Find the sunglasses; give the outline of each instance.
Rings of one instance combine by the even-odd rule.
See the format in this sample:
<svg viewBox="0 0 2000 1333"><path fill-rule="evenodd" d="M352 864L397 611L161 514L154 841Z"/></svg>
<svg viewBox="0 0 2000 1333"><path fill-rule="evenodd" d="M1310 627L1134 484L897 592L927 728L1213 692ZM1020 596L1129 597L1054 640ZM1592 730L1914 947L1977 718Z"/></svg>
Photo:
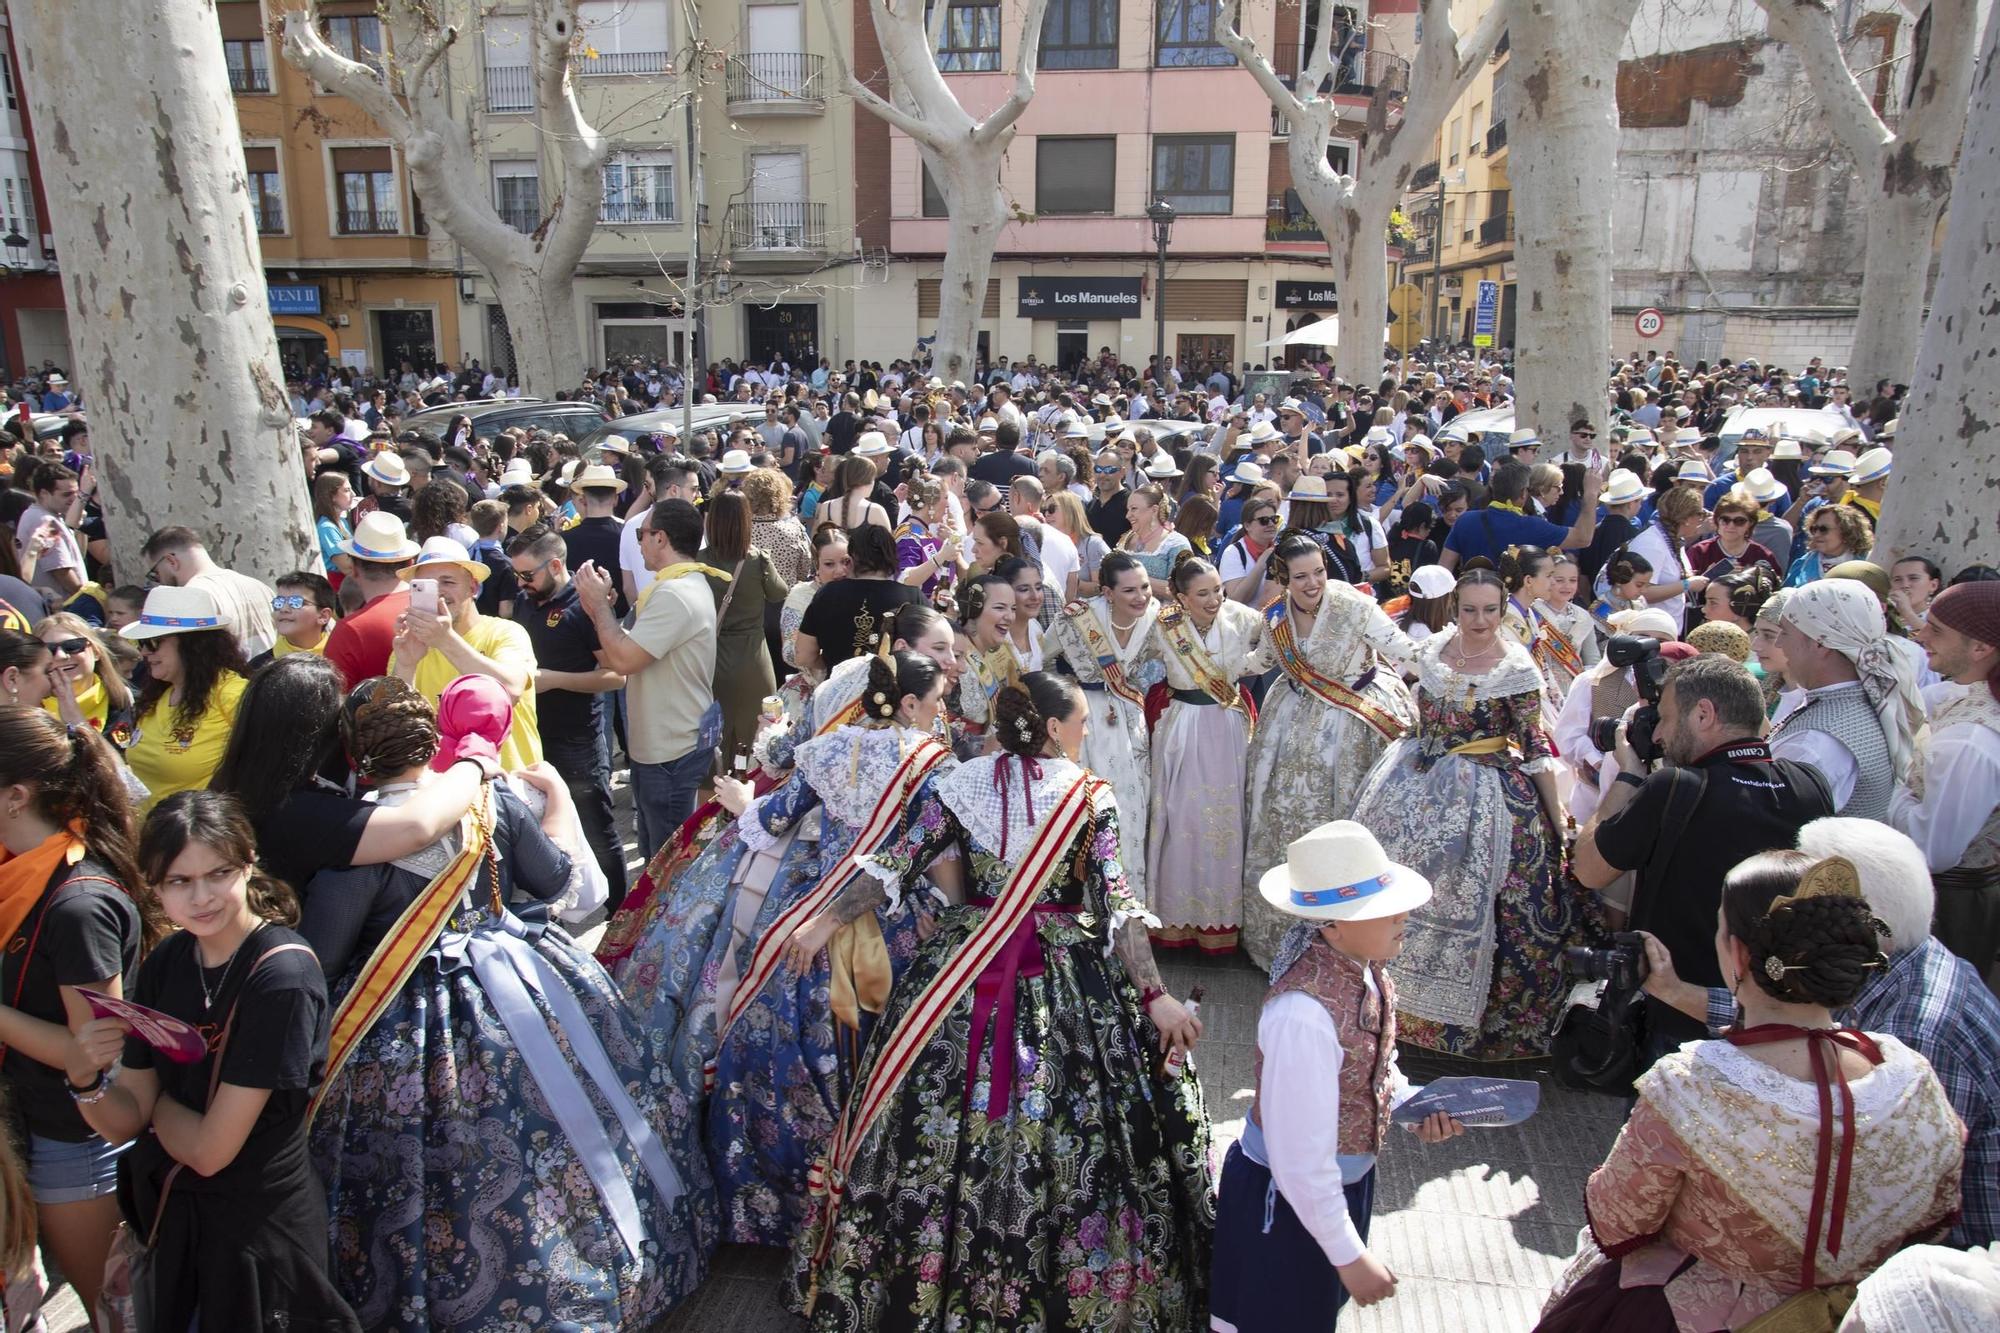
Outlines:
<svg viewBox="0 0 2000 1333"><path fill-rule="evenodd" d="M1838 531L1836 527L1828 525L1815 524L1809 526L1808 532L1813 535L1831 535Z"/></svg>
<svg viewBox="0 0 2000 1333"><path fill-rule="evenodd" d="M997 502L984 508L975 506L974 511L976 515L983 516L993 514L999 511L1000 505Z"/></svg>
<svg viewBox="0 0 2000 1333"><path fill-rule="evenodd" d="M291 594L274 596L271 600L271 607L274 611L295 610L303 609L308 603L308 598L303 595Z"/></svg>
<svg viewBox="0 0 2000 1333"><path fill-rule="evenodd" d="M1751 526L1752 520L1748 518L1741 516L1724 515L1715 517L1715 521L1718 525L1737 526Z"/></svg>
<svg viewBox="0 0 2000 1333"><path fill-rule="evenodd" d="M1095 466L1093 470L1096 475L1115 475L1122 472L1123 468L1116 466Z"/></svg>
<svg viewBox="0 0 2000 1333"><path fill-rule="evenodd" d="M70 656L79 656L92 646L87 639L79 637L45 642L46 646L52 654Z"/></svg>
<svg viewBox="0 0 2000 1333"><path fill-rule="evenodd" d="M1277 517L1273 514L1264 514L1248 520L1249 524L1261 526L1271 526L1277 524Z"/></svg>

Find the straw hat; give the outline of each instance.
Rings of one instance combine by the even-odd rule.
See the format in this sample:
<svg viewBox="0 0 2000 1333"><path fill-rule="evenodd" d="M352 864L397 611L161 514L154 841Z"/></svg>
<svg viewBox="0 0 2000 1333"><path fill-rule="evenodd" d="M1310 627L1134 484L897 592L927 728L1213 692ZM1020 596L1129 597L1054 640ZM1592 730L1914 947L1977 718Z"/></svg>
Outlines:
<svg viewBox="0 0 2000 1333"><path fill-rule="evenodd" d="M1788 492L1785 486L1777 480L1768 468L1756 468L1740 479L1741 486L1760 504L1766 504L1786 497Z"/></svg>
<svg viewBox="0 0 2000 1333"><path fill-rule="evenodd" d="M177 587L162 585L148 590L139 620L124 627L120 632L127 640L142 641L167 636L229 627L232 623L212 593L200 586Z"/></svg>
<svg viewBox="0 0 2000 1333"><path fill-rule="evenodd" d="M1674 478L1676 484L1700 484L1705 485L1712 483L1715 479L1710 469L1704 461L1697 459L1682 462Z"/></svg>
<svg viewBox="0 0 2000 1333"><path fill-rule="evenodd" d="M1651 636L1665 641L1675 639L1679 628L1672 614L1657 608L1631 608L1613 613L1607 620L1616 632Z"/></svg>
<svg viewBox="0 0 2000 1333"><path fill-rule="evenodd" d="M869 431L862 433L852 450L855 455L866 457L878 457L890 454L892 449L884 435L878 431Z"/></svg>
<svg viewBox="0 0 2000 1333"><path fill-rule="evenodd" d="M1507 447L1510 452L1524 448L1538 448L1542 443L1537 432L1531 428L1520 428L1511 432Z"/></svg>
<svg viewBox="0 0 2000 1333"><path fill-rule="evenodd" d="M1324 477L1319 475L1306 475L1298 478L1287 497L1288 502L1325 502L1329 497Z"/></svg>
<svg viewBox="0 0 2000 1333"><path fill-rule="evenodd" d="M1269 905L1288 915L1314 921L1363 921L1398 915L1423 905L1433 895L1429 881L1411 869L1390 861L1368 828L1352 820L1337 820L1319 826L1289 845L1286 862L1267 871L1259 881L1259 891Z"/></svg>
<svg viewBox="0 0 2000 1333"><path fill-rule="evenodd" d="M609 454L628 455L632 452L629 441L621 435L613 433L606 436L600 441L598 446L601 453Z"/></svg>
<svg viewBox="0 0 2000 1333"><path fill-rule="evenodd" d="M1253 444L1261 444L1275 442L1282 438L1277 430L1267 421L1260 420L1253 425L1249 431L1247 437Z"/></svg>
<svg viewBox="0 0 2000 1333"><path fill-rule="evenodd" d="M1820 461L1809 465L1806 470L1811 475L1825 477L1837 476L1848 477L1854 472L1857 460L1854 454L1844 449L1832 449Z"/></svg>
<svg viewBox="0 0 2000 1333"><path fill-rule="evenodd" d="M394 453L386 450L371 457L362 469L365 475L392 487L404 487L410 484L409 472L402 458Z"/></svg>
<svg viewBox="0 0 2000 1333"><path fill-rule="evenodd" d="M1263 468L1247 458L1239 460L1230 474L1222 479L1231 484L1254 485L1264 482L1265 478Z"/></svg>
<svg viewBox="0 0 2000 1333"><path fill-rule="evenodd" d="M1110 435L1121 432L1127 428L1128 423L1114 411L1103 422L1105 433Z"/></svg>
<svg viewBox="0 0 2000 1333"><path fill-rule="evenodd" d="M1602 503L1609 505L1619 505L1640 499L1647 493L1647 487L1634 473L1622 467L1613 471L1600 496Z"/></svg>
<svg viewBox="0 0 2000 1333"><path fill-rule="evenodd" d="M503 488L519 485L524 486L533 486L535 479L531 464L526 458L517 456L508 460L498 479L499 485Z"/></svg>
<svg viewBox="0 0 2000 1333"><path fill-rule="evenodd" d="M1781 460L1802 461L1804 457L1804 452L1800 443L1797 439L1787 437L1777 440L1773 446L1771 457L1773 461Z"/></svg>
<svg viewBox="0 0 2000 1333"><path fill-rule="evenodd" d="M409 536L402 520L388 512L377 510L363 517L355 527L350 537L340 544L340 551L356 559L378 563L396 563L413 559L421 549Z"/></svg>
<svg viewBox="0 0 2000 1333"><path fill-rule="evenodd" d="M1892 471L1893 455L1889 449L1878 446L1863 452L1856 461L1850 483L1856 485L1868 484L1888 477Z"/></svg>
<svg viewBox="0 0 2000 1333"><path fill-rule="evenodd" d="M1143 470L1147 477L1156 480L1171 479L1184 474L1169 454L1161 450L1146 464Z"/></svg>
<svg viewBox="0 0 2000 1333"><path fill-rule="evenodd" d="M718 469L722 475L744 475L754 470L748 452L743 450L729 450L724 453Z"/></svg>
<svg viewBox="0 0 2000 1333"><path fill-rule="evenodd" d="M577 489L606 489L623 491L625 483L614 469L607 465L599 463L586 467L576 477L572 485Z"/></svg>
<svg viewBox="0 0 2000 1333"><path fill-rule="evenodd" d="M485 564L473 558L462 544L452 538L440 536L428 539L423 544L413 565L398 571L398 578L404 581L428 576L440 567L456 566L466 570L477 583L484 583L491 573Z"/></svg>

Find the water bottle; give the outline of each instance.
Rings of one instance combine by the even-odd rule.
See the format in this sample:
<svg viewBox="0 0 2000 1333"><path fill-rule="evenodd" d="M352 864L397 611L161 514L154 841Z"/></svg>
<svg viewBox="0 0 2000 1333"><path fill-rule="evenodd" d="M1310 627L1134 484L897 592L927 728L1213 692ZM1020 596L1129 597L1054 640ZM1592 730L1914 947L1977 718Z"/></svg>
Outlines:
<svg viewBox="0 0 2000 1333"><path fill-rule="evenodd" d="M1175 1081L1182 1075L1186 1065L1186 1053L1177 1047L1167 1051L1160 1062L1159 1073L1163 1081ZM1204 986L1196 985L1191 990L1185 1006L1190 1017L1198 1017L1201 1002L1205 993Z"/></svg>

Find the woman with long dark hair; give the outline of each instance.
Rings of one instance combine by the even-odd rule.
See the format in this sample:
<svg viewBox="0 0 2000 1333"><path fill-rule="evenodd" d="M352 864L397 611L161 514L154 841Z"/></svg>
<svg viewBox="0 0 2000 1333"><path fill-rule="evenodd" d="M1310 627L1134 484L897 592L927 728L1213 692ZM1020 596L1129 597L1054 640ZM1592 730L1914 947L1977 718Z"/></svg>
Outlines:
<svg viewBox="0 0 2000 1333"><path fill-rule="evenodd" d="M80 1028L70 1046L65 1072L83 1118L109 1142L133 1144L120 1171L120 1202L127 1220L147 1243L142 1304L154 1311L153 1328L352 1330L362 1327L325 1273L329 1236L326 1196L307 1155L304 1127L312 1097L324 1073L331 1017L324 977L309 945L294 931L299 909L291 888L259 872L252 826L232 797L196 790L177 792L155 805L142 830L137 859L141 904L159 910L178 930L156 947L138 970L130 998L213 1036L211 1047L187 1064L165 1058L120 1018L95 1018Z"/></svg>
<svg viewBox="0 0 2000 1333"><path fill-rule="evenodd" d="M352 538L347 516L356 503L351 481L345 472L325 471L314 479L312 492L316 535L322 558L329 572L330 581L336 589L350 570L350 558L342 547Z"/></svg>
<svg viewBox="0 0 2000 1333"><path fill-rule="evenodd" d="M121 630L124 637L138 643L150 677L134 704L136 728L125 762L149 793L140 806L141 815L172 792L205 787L221 759L235 713L245 688L245 666L236 635L213 595L203 588L158 586L149 592L140 619Z"/></svg>
<svg viewBox="0 0 2000 1333"><path fill-rule="evenodd" d="M7 1083L41 1239L92 1314L119 1215L114 1193L121 1146L108 1143L84 1120L62 1085L70 1038L93 1016L79 986L118 996L144 945L161 933L160 921L145 922L137 902L130 805L115 751L88 726L66 726L36 705L0 704L0 860L0 1071Z"/></svg>
<svg viewBox="0 0 2000 1333"><path fill-rule="evenodd" d="M1088 721L1084 693L1068 678L1035 672L997 697L998 751L927 780L906 826L825 911L834 922L865 919L880 904L916 890L926 871L963 890L963 901L944 907L888 1003L816 1176L812 1209L795 1245L791 1296L819 1331L970 1325L1004 1307L1010 1327L1192 1329L1202 1309L1213 1221L1206 1118L1192 1072L1155 1054L1192 1048L1201 1026L1163 987L1145 935L1148 914L1124 878L1118 806L1107 785L1076 763ZM809 959L827 927L815 924L790 940L788 952Z"/></svg>
<svg viewBox="0 0 2000 1333"><path fill-rule="evenodd" d="M765 606L781 605L789 590L768 555L752 544L752 513L749 501L740 493L723 489L710 497L706 515L705 542L697 561L729 573L728 580L707 576L719 609L712 694L724 711L722 750L725 760L748 759L762 701L776 689L776 675L764 643Z"/></svg>
<svg viewBox="0 0 2000 1333"><path fill-rule="evenodd" d="M851 569L849 575L821 587L803 613L794 641L795 662L802 671L828 673L850 658L874 652L887 619L900 605L924 601L920 589L896 582L897 561L894 538L887 527L871 523L847 530Z"/></svg>

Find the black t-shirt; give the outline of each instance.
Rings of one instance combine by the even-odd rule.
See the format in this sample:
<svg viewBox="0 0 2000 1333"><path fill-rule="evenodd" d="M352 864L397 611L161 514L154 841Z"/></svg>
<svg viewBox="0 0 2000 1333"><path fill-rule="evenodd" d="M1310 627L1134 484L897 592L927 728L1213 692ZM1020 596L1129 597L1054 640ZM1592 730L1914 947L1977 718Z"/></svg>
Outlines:
<svg viewBox="0 0 2000 1333"><path fill-rule="evenodd" d="M1805 823L1834 813L1825 785L1802 764L1772 758L1762 741L1746 740L1723 745L1689 767L1704 774L1707 781L1684 834L1678 837L1656 884L1644 873L1666 814L1671 779L1665 770L1651 774L1621 811L1596 827L1597 852L1615 869L1640 871L1631 912L1631 928L1650 931L1668 948L1680 977L1709 988L1723 984L1713 945L1724 877L1738 862L1758 852L1796 847L1796 833Z"/></svg>
<svg viewBox="0 0 2000 1333"><path fill-rule="evenodd" d="M1086 506L1086 512L1091 526L1109 545L1114 546L1129 532L1130 523L1126 513L1130 493L1121 489L1108 498L1093 498Z"/></svg>
<svg viewBox="0 0 2000 1333"><path fill-rule="evenodd" d="M621 619L627 614L629 604L622 591L622 580L618 576L620 561L619 551L623 525L616 517L586 517L563 533L567 551L567 565L572 570L578 569L585 560L595 561L598 567L612 576L614 592L614 614Z"/></svg>
<svg viewBox="0 0 2000 1333"><path fill-rule="evenodd" d="M1003 506L1008 502L1012 482L1017 477L1035 473L1036 467L1033 461L1016 450L988 453L975 461L967 471L971 479L991 483L1000 489Z"/></svg>
<svg viewBox="0 0 2000 1333"><path fill-rule="evenodd" d="M258 1189L269 1177L286 1175L305 1154L301 1124L313 1088L324 1074L332 1014L321 966L309 948L280 952L256 966L260 957L281 944L305 944L302 936L280 925L265 924L248 934L233 960L223 968L201 968L193 935L180 931L155 948L140 968L132 993L133 1000L186 1021L210 1034L210 1055L189 1064L166 1060L139 1037L128 1038L122 1060L127 1069L154 1069L162 1092L197 1112L206 1112L214 1056L225 1022L232 1024L219 1082L272 1091L235 1160L205 1180L185 1171L174 1186L206 1193ZM156 1139L141 1137L147 1153L134 1162L134 1170L155 1169L164 1153ZM201 979L205 979L213 1002L205 1002Z"/></svg>
<svg viewBox="0 0 2000 1333"><path fill-rule="evenodd" d="M886 579L843 578L817 590L800 621L799 632L814 636L823 660L824 671L849 658L875 652L889 615L899 606L924 601L920 588Z"/></svg>
<svg viewBox="0 0 2000 1333"><path fill-rule="evenodd" d="M514 619L525 628L532 642L537 666L563 672L590 672L600 667L594 654L600 646L599 636L572 582L545 603L524 598L516 602ZM536 699L538 728L543 736L589 734L593 724L593 708L597 695L564 689L552 689L541 692Z"/></svg>
<svg viewBox="0 0 2000 1333"><path fill-rule="evenodd" d="M294 790L256 825L260 859L265 869L303 894L313 875L322 870L352 864L375 805L319 785Z"/></svg>
<svg viewBox="0 0 2000 1333"><path fill-rule="evenodd" d="M482 540L471 548L469 554L484 565L489 572L488 578L480 584L476 598L476 604L480 614L498 617L502 603L516 600L518 596L517 578L499 540Z"/></svg>
<svg viewBox="0 0 2000 1333"><path fill-rule="evenodd" d="M1639 528L1630 518L1620 515L1606 514L1597 524L1590 544L1577 553L1577 564L1587 593L1598 574L1620 547L1625 545L1638 535Z"/></svg>
<svg viewBox="0 0 2000 1333"><path fill-rule="evenodd" d="M95 878L110 878L109 870L88 857L54 876L39 902L31 909L0 956L0 1000L30 1017L67 1027L69 1021L58 988L64 985L99 985L109 978L126 979L138 957L140 918L134 901L116 884L83 882ZM93 1134L65 1089L65 1070L42 1063L10 1047L0 1068L9 1086L14 1118L33 1134L66 1142L80 1142Z"/></svg>
<svg viewBox="0 0 2000 1333"><path fill-rule="evenodd" d="M823 435L832 453L836 455L843 455L850 452L860 431L860 420L855 414L843 410L832 415L826 423Z"/></svg>

